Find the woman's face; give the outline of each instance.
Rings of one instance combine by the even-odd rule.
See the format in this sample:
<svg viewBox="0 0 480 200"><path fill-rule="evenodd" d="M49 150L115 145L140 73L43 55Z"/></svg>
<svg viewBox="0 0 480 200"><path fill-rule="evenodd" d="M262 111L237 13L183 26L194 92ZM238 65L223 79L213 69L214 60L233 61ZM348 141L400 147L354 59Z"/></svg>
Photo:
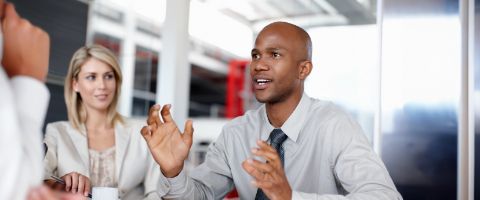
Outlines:
<svg viewBox="0 0 480 200"><path fill-rule="evenodd" d="M82 98L82 100L88 111L89 110L93 109L100 111L106 111L111 103L115 95L116 89L116 80L115 75L113 70L110 66L103 62L94 58L88 59L81 68L76 80L74 79L73 83L73 87L74 91L78 92Z"/></svg>

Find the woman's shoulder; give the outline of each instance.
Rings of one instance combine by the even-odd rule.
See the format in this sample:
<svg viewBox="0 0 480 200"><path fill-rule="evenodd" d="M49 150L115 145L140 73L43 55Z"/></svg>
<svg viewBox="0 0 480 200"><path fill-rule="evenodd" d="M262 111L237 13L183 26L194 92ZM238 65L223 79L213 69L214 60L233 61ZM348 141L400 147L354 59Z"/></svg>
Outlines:
<svg viewBox="0 0 480 200"><path fill-rule="evenodd" d="M73 127L69 121L55 121L57 122L52 122L47 124L47 128L46 129L47 133L51 130L63 131L61 130L67 131L73 128Z"/></svg>
<svg viewBox="0 0 480 200"><path fill-rule="evenodd" d="M45 138L66 138L67 135L71 135L68 133L72 132L77 131L72 125L69 121L58 121L56 122L48 123L46 127L45 134Z"/></svg>

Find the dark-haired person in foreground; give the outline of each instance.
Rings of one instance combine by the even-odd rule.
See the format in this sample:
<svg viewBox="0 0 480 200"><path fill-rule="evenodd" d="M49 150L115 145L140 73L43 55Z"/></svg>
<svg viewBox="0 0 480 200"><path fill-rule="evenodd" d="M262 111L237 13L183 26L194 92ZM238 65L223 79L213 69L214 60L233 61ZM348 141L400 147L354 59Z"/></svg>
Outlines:
<svg viewBox="0 0 480 200"><path fill-rule="evenodd" d="M184 133L180 132L170 114L170 105L162 106L160 119L158 114L160 105L152 106L147 122L149 126L144 127L141 131L156 161L160 166L163 175L157 191L165 193L165 199L222 199L232 188L236 188L241 199L339 199L392 200L403 199L395 187L382 161L371 148L359 125L349 116L332 103L311 98L304 93L304 82L312 70L312 46L310 37L302 28L285 22L275 22L265 27L257 37L251 55L250 73L256 99L263 104L259 109L249 111L225 125L219 138L210 146L205 162L186 175L184 168L184 162L192 145L193 129L191 120L186 122Z"/></svg>

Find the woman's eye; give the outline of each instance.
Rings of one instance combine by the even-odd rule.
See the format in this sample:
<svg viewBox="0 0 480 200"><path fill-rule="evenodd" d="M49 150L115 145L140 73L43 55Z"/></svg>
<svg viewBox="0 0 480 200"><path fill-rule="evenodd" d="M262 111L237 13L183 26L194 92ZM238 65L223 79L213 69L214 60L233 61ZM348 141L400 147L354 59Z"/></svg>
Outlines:
<svg viewBox="0 0 480 200"><path fill-rule="evenodd" d="M86 79L89 80L95 80L95 76L91 75L89 76L87 76Z"/></svg>
<svg viewBox="0 0 480 200"><path fill-rule="evenodd" d="M114 78L114 75L113 74L109 74L105 76L106 79L110 79L109 80Z"/></svg>

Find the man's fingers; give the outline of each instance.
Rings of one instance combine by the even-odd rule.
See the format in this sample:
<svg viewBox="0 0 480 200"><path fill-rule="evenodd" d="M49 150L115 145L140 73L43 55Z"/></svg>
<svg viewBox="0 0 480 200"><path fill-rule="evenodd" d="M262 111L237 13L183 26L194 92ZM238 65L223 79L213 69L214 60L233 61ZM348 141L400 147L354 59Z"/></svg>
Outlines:
<svg viewBox="0 0 480 200"><path fill-rule="evenodd" d="M11 3L5 3L4 10L5 14L4 12L4 18L9 19L16 19L20 18L13 4Z"/></svg>
<svg viewBox="0 0 480 200"><path fill-rule="evenodd" d="M260 162L256 160L252 159L248 159L247 162L254 168L258 171L259 171L263 173L269 173L271 174L275 172L275 170L271 164L267 163Z"/></svg>
<svg viewBox="0 0 480 200"><path fill-rule="evenodd" d="M275 166L281 166L281 161L279 156L277 152L274 149L273 151L270 149L268 148L273 148L269 146L268 147L264 146L263 147L257 148L253 148L252 151L253 155L261 157L265 159L266 161Z"/></svg>
<svg viewBox="0 0 480 200"><path fill-rule="evenodd" d="M0 0L0 19L2 22L5 15L5 13L6 3L3 1L5 0Z"/></svg>
<svg viewBox="0 0 480 200"><path fill-rule="evenodd" d="M4 6L4 12L2 20L2 26L5 31L6 27L11 27L16 26L16 24L20 22L21 18L20 17L16 11L14 5L11 3L5 3Z"/></svg>
<svg viewBox="0 0 480 200"><path fill-rule="evenodd" d="M252 182L256 187L260 188L265 191L266 190L271 189L273 185L274 184L270 181L266 181L254 180Z"/></svg>
<svg viewBox="0 0 480 200"><path fill-rule="evenodd" d="M171 105L169 104L167 104L163 106L161 112L162 118L165 123L169 122L173 122L173 119L170 112Z"/></svg>
<svg viewBox="0 0 480 200"><path fill-rule="evenodd" d="M277 153L276 149L271 146L268 144L267 143L267 142L261 140L257 140L257 144L259 148L259 149L270 152L275 153Z"/></svg>
<svg viewBox="0 0 480 200"><path fill-rule="evenodd" d="M149 113L147 121L148 125L153 125L151 124L156 123L158 125L162 124L158 122L157 122L156 118L158 118L158 112L160 109L160 105L156 104L154 105L149 109Z"/></svg>
<svg viewBox="0 0 480 200"><path fill-rule="evenodd" d="M147 126L145 126L141 129L141 133L144 138L147 142L151 139L151 132Z"/></svg>
<svg viewBox="0 0 480 200"><path fill-rule="evenodd" d="M184 142L189 146L193 145L192 144L193 138L193 133L194 129L193 128L193 124L192 120L187 120L185 123L184 133L182 137L183 137Z"/></svg>
<svg viewBox="0 0 480 200"><path fill-rule="evenodd" d="M247 173L255 179L257 180L261 180L265 179L265 173L264 173L260 171L256 168L254 167L252 163L256 161L252 159L248 159L242 163L242 166ZM257 160L256 162L258 162Z"/></svg>

